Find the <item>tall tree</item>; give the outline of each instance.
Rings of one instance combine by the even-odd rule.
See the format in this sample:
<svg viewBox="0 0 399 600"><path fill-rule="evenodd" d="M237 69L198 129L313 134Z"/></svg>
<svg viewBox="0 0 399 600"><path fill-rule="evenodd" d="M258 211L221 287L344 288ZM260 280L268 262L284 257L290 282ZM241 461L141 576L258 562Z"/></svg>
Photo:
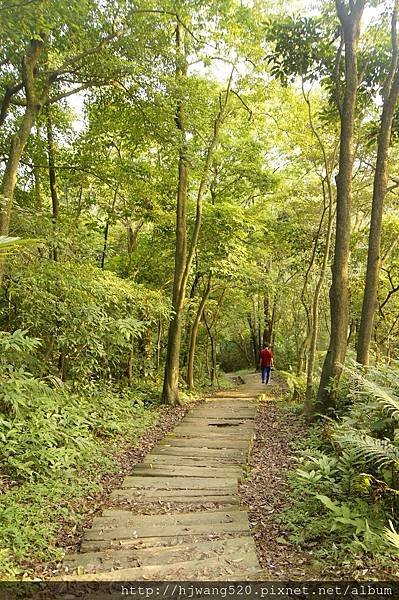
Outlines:
<svg viewBox="0 0 399 600"><path fill-rule="evenodd" d="M361 20L365 5L365 0L351 0L348 7L343 0L336 0L336 10L341 26L345 49L345 86L343 100L341 105L338 87L337 100L339 106L341 123L340 134L339 169L336 179L337 191L337 205L335 239L334 258L332 268L332 282L330 290L330 308L331 328L329 345L322 369L317 399L318 407L324 411L335 406L336 393L332 382L339 379L346 354L349 316L349 291L348 287L349 267L349 249L351 225L352 179L354 156L354 129L359 78L358 74L357 55Z"/></svg>
<svg viewBox="0 0 399 600"><path fill-rule="evenodd" d="M377 307L377 296L379 276L382 264L381 255L381 232L384 202L387 191L388 181L388 152L390 143L393 117L399 93L398 40L397 23L398 17L399 1L395 0L391 24L391 41L392 47L390 68L382 90L383 104L377 143L377 155L373 186L372 209L371 213L365 285L362 306L362 310L357 343L357 362L368 366L370 358L370 345L372 340L374 317Z"/></svg>
<svg viewBox="0 0 399 600"><path fill-rule="evenodd" d="M82 31L88 21L100 23L104 22L104 15L95 3L88 2L82 9L80 3L74 2L68 7L60 3L56 5L39 0L36 7L24 6L20 22L15 23L11 7L6 7L5 36L11 40L9 53L4 60L7 71L7 75L2 83L3 93L1 108L0 124L4 123L14 104L22 106L22 115L15 119L14 130L11 136L8 155L0 189L2 200L0 219L0 233L5 236L9 234L18 166L32 130L44 106L52 104L81 90L104 81L104 77L99 77L97 71L87 72L90 59L95 60L102 49L118 38L122 30L115 30L112 23L90 27L88 35L82 35ZM12 73L13 81L9 82L9 73Z"/></svg>
<svg viewBox="0 0 399 600"><path fill-rule="evenodd" d="M220 94L219 103L219 110L215 118L212 131L208 145L205 151L205 157L198 187L196 203L196 213L193 231L189 244L187 232L188 176L188 155L186 126L187 110L184 98L187 81L187 52L185 42L186 31L179 18L176 27L176 80L180 93L177 103L175 123L179 133L178 186L176 208L176 233L175 264L172 297L172 308L173 312L168 331L168 340L162 398L165 403L172 404L179 404L179 374L183 311L184 302L186 294L187 283L200 233L204 198L206 191L208 175L211 167L213 154L219 140L220 130L226 115L230 97L233 69L225 92Z"/></svg>

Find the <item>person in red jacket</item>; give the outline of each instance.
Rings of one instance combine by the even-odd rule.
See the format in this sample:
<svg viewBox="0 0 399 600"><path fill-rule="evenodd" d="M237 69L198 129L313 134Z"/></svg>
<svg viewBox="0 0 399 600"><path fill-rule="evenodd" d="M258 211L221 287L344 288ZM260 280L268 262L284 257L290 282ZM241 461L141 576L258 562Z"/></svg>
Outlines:
<svg viewBox="0 0 399 600"><path fill-rule="evenodd" d="M268 384L270 380L270 376L271 368L273 365L273 354L268 344L267 343L260 353L260 362L262 382Z"/></svg>

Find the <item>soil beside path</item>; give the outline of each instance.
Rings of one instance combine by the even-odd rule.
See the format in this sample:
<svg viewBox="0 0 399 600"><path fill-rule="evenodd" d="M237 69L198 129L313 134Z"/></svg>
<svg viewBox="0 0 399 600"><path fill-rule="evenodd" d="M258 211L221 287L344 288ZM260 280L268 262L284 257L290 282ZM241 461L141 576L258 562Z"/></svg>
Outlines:
<svg viewBox="0 0 399 600"><path fill-rule="evenodd" d="M302 551L288 541L284 529L277 520L278 515L290 505L288 492L287 475L296 465L293 451L289 444L294 440L304 437L308 430L303 417L283 411L275 401L285 390L285 382L274 374L270 385L264 386L264 395L257 412L255 424L255 434L247 478L240 487L242 498L248 507L250 525L255 542L260 563L267 573L269 579L278 580L311 579L315 577L311 555ZM259 378L259 374L246 376L246 382L256 382Z"/></svg>

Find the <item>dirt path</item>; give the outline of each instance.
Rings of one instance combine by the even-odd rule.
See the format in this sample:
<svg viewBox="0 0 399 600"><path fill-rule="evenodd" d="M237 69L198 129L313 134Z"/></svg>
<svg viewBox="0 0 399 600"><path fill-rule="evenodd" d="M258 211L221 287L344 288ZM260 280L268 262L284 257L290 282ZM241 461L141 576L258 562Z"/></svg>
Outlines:
<svg viewBox="0 0 399 600"><path fill-rule="evenodd" d="M266 576L260 567L249 525L248 514L240 499L238 487L244 473L253 436L257 397L265 390L257 377L250 376L247 382L236 391L220 392L201 405L189 411L182 421L145 458L111 495L114 505L95 518L91 528L85 531L79 554L66 555L64 563L68 580L103 581L119 581L147 579L166 580L240 580L261 579Z"/></svg>

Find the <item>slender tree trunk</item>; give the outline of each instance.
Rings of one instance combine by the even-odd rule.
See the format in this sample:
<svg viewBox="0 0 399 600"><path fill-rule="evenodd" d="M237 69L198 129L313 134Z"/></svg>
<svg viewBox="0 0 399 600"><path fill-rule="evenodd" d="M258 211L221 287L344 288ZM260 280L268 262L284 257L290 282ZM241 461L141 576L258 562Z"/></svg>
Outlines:
<svg viewBox="0 0 399 600"><path fill-rule="evenodd" d="M131 336L131 343L128 357L127 366L126 372L127 374L129 385L131 385L133 380L133 372L134 352L134 338L135 337Z"/></svg>
<svg viewBox="0 0 399 600"><path fill-rule="evenodd" d="M368 249L366 277L357 346L357 361L364 365L369 365L370 346L373 333L374 316L377 308L377 296L379 276L381 265L381 232L384 201L387 192L388 172L388 156L394 112L398 97L399 89L398 51L397 28L398 2L396 0L392 20L392 50L391 81L387 80L379 133L377 140L377 155L373 186L373 192Z"/></svg>
<svg viewBox="0 0 399 600"><path fill-rule="evenodd" d="M54 233L56 233L56 228L59 217L59 201L56 183L55 156L54 138L52 120L49 106L47 106L45 111L46 119L47 148L48 162L49 182L52 205L52 218ZM58 249L55 240L54 240L52 253L54 261L58 261Z"/></svg>
<svg viewBox="0 0 399 600"><path fill-rule="evenodd" d="M337 185L337 205L336 228L334 260L332 268L332 284L330 290L331 331L328 351L324 361L317 398L318 410L325 412L330 408L335 408L336 396L335 385L330 385L332 381L337 382L340 377L347 350L347 336L349 313L349 296L348 283L349 261L349 249L351 224L352 177L354 157L353 140L356 104L358 89L357 56L357 50L360 33L360 22L364 8L365 0L359 0L351 3L350 13L341 0L336 0L337 13L341 23L345 42L345 89L341 115L340 147L339 156L339 170L336 181Z"/></svg>
<svg viewBox="0 0 399 600"><path fill-rule="evenodd" d="M249 327L251 340L252 344L253 354L253 362L255 370L259 369L258 368L259 362L259 355L260 349L258 343L258 338L257 338L255 325L253 324L251 316L247 316L247 320Z"/></svg>
<svg viewBox="0 0 399 600"><path fill-rule="evenodd" d="M26 98L26 107L18 128L16 132L12 138L8 157L0 191L2 202L0 224L0 235L9 235L14 192L16 183L18 166L33 126L42 107L45 95L44 93L39 97L37 93L35 81L35 70L43 49L43 42L38 40L32 40L31 45L30 52L24 57L22 67L22 77Z"/></svg>
<svg viewBox="0 0 399 600"><path fill-rule="evenodd" d="M127 230L127 239L128 261L128 275L130 275L132 268L133 254L136 248L138 235L140 231L144 224L144 220L141 220L138 224L133 227L131 222L129 220L126 226Z"/></svg>
<svg viewBox="0 0 399 600"><path fill-rule="evenodd" d="M164 403L173 404L180 404L178 385L183 302L184 298L183 281L187 252L187 229L186 225L187 217L188 169L187 151L185 135L184 112L184 102L182 98L182 91L177 104L175 123L180 135L178 170L178 182L176 216L176 239L174 276L172 298L172 307L173 311L168 331L167 352L162 396ZM176 27L176 49L177 53L176 74L177 85L181 85L187 77L187 66L185 44L185 30L179 21Z"/></svg>
<svg viewBox="0 0 399 600"><path fill-rule="evenodd" d="M191 333L190 337L188 357L187 374L187 383L190 390L194 387L194 361L196 348L196 344L199 327L203 314L204 309L208 298L211 291L211 273L208 278L207 285L203 294L191 329Z"/></svg>
<svg viewBox="0 0 399 600"><path fill-rule="evenodd" d="M108 214L106 224L104 230L104 237L103 250L101 258L101 269L105 269L105 261L107 256L109 231L110 227L111 216L112 215ZM118 187L115 187L111 208L111 212L113 212L115 207L118 191Z"/></svg>
<svg viewBox="0 0 399 600"><path fill-rule="evenodd" d="M161 356L161 343L163 330L162 323L162 317L158 317L157 333L156 354L156 364L155 362L156 371L158 372L160 368Z"/></svg>
<svg viewBox="0 0 399 600"><path fill-rule="evenodd" d="M305 413L309 418L313 411L313 405L312 401L313 393L313 378L319 327L319 304L320 296L325 278L330 254L330 250L333 228L334 215L333 208L333 195L331 181L329 175L327 175L328 196L329 200L327 228L325 245L322 265L314 293L311 312L311 318L312 326L307 365L307 377L305 401Z"/></svg>
<svg viewBox="0 0 399 600"><path fill-rule="evenodd" d="M184 338L184 351L182 361L183 368L187 366L189 350L190 339L191 331L191 323L193 315L192 304L193 299L194 299L199 282L201 281L202 275L198 270L195 274L191 287L189 297L189 307L187 312L186 327Z"/></svg>
<svg viewBox="0 0 399 600"><path fill-rule="evenodd" d="M207 331L210 342L211 355L210 372L210 380L212 388L215 384L216 380L217 367L216 352L216 343L215 338L212 332L212 326L208 322L205 311L204 310L203 316L204 314L204 321Z"/></svg>

